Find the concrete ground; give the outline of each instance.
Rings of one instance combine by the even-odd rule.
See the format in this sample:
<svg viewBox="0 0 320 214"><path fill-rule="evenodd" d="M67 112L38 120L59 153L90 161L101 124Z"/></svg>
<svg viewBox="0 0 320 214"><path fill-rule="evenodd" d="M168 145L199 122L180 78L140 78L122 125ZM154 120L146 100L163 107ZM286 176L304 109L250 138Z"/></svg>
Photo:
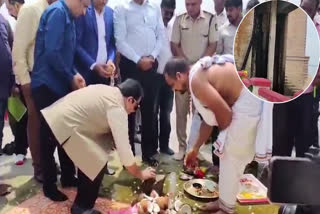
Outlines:
<svg viewBox="0 0 320 214"><path fill-rule="evenodd" d="M31 197L37 193L41 190L41 185L33 179L33 171L32 162L30 154L28 150L27 159L24 165L20 166L16 166L14 163L15 159L15 155L9 156L4 155L0 156L0 182L12 185L13 189L11 193L4 197L0 197L0 213L4 213L13 207L19 204L25 200ZM178 143L175 130L175 111L173 111L171 119L172 119L171 123L173 128L171 133L170 140L170 146L174 151L178 152ZM6 122L4 129L3 147L7 144L13 141L14 138L8 123ZM108 166L121 171L121 165L117 156L118 155L113 155L113 159ZM141 153L140 144L136 144L137 157L137 161L141 164ZM210 153L211 149L203 149L209 152L205 152L204 156L209 160L211 159ZM168 156L160 157L157 158L167 160L173 158ZM188 117L188 126L187 130L190 130L190 125L191 119L192 118ZM55 152L56 160L58 161L57 155Z"/></svg>
<svg viewBox="0 0 320 214"><path fill-rule="evenodd" d="M41 191L41 185L33 179L33 172L32 161L30 156L30 152L28 152L27 159L23 166L16 166L14 163L14 156L0 156L0 182L9 184L13 187L12 192L4 197L0 197L0 214L4 214L9 210ZM114 168L117 172L115 176L105 176L100 191L100 196L123 202L130 203L135 194L137 189L139 189L139 181L130 176L127 171L122 170L122 166L116 154L113 154L109 163L109 167ZM157 173L162 174L173 172L179 173L182 168L182 160L180 162L173 160L171 156L163 155L158 155L161 164L157 169ZM239 206L238 209L239 214L266 214L266 210L268 214L277 214L277 207L268 205L264 205L262 206ZM173 110L171 117L172 130L170 138L170 146L174 151L178 151L178 143L175 128L175 111ZM3 146L13 140L13 137L9 125L6 123L4 130ZM205 160L205 164L208 166L211 159L211 145L206 145L201 150ZM140 144L136 144L137 158L137 162L141 165L141 153ZM192 204L196 206L200 204L196 201L192 201L186 197L186 203ZM188 126L187 130L190 130L191 117L188 117ZM55 154L57 160L57 154ZM181 182L179 185L182 186Z"/></svg>

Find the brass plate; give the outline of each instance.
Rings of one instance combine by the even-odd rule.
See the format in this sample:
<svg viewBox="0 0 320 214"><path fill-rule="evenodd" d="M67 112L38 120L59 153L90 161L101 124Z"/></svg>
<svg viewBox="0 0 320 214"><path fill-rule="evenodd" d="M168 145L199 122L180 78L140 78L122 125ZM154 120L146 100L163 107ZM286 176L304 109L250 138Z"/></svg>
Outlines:
<svg viewBox="0 0 320 214"><path fill-rule="evenodd" d="M184 184L184 190L189 194L194 197L201 199L214 199L219 197L218 188L218 184L210 180L204 179L194 179L189 181Z"/></svg>

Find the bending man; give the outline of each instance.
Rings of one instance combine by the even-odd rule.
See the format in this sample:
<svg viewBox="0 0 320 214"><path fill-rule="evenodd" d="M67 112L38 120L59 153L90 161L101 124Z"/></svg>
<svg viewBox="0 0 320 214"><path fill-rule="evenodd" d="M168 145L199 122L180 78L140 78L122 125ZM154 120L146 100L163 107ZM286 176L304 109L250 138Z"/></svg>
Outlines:
<svg viewBox="0 0 320 214"><path fill-rule="evenodd" d="M99 214L100 212L93 209L100 185L103 179L103 170L107 163L110 150L115 148L119 155L121 162L128 170L130 174L142 180L155 177L155 171L151 168L141 171L136 164L129 142L128 131L128 114L135 112L138 108L143 95L143 91L140 84L136 80L128 79L117 87L112 87L105 85L91 85L87 87L73 92L41 111L43 116L42 120L43 126L41 133L42 142L57 143L62 147L70 158L78 168L78 192L71 210L71 214ZM54 166L54 159L45 162Z"/></svg>
<svg viewBox="0 0 320 214"><path fill-rule="evenodd" d="M165 69L165 77L167 82L173 89L181 91L190 90L196 109L200 113L204 120L201 125L198 138L192 149L187 155L185 159L185 164L192 167L196 161L197 155L202 144L209 138L213 126L217 125L221 132L215 145L216 151L220 158L220 170L219 187L220 201L209 203L204 207L206 212L214 212L218 214L235 213L236 196L239 190L239 181L247 164L253 160L255 153L255 144L258 122L259 124L262 107L262 102L250 94L249 90L245 89L237 75L235 66L229 62L233 62L233 58L215 57L216 58L207 57L200 60L191 68L185 60L175 58L168 62ZM211 65L216 62L217 64Z"/></svg>

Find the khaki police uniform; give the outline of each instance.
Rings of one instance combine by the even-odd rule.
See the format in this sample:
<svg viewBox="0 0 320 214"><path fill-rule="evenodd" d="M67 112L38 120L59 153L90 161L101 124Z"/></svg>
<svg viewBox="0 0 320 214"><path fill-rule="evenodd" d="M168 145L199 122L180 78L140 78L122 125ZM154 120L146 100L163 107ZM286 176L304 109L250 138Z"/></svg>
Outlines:
<svg viewBox="0 0 320 214"><path fill-rule="evenodd" d="M198 61L204 54L206 50L209 45L218 41L218 26L216 20L216 16L210 13L205 11L201 11L199 16L195 20L190 16L186 12L181 15L177 16L173 26L173 30L172 34L171 41L176 44L180 44L183 52L187 58L192 64Z"/></svg>

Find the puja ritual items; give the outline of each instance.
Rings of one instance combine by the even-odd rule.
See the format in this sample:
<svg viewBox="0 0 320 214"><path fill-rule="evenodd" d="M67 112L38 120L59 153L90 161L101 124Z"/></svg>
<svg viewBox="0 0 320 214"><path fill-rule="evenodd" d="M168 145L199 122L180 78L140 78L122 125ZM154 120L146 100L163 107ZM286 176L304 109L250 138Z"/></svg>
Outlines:
<svg viewBox="0 0 320 214"><path fill-rule="evenodd" d="M192 213L192 209L190 205L186 204L185 205L182 201L183 196L182 193L180 193L173 199L175 200L171 200L169 204L169 208L167 213L170 214L190 214Z"/></svg>
<svg viewBox="0 0 320 214"><path fill-rule="evenodd" d="M182 202L183 195L179 194L173 199L172 194L168 194L165 196L159 196L157 192L153 190L150 196L148 196L145 194L141 194L139 201L130 208L126 210L110 212L107 214L192 214L192 210L191 206Z"/></svg>
<svg viewBox="0 0 320 214"><path fill-rule="evenodd" d="M184 190L190 195L198 199L214 199L218 198L219 193L218 192L218 185L214 182L210 180L204 179L194 179L189 181L184 184Z"/></svg>
<svg viewBox="0 0 320 214"><path fill-rule="evenodd" d="M146 180L142 183L140 189L142 191L138 193L145 193L146 195L150 195L153 189L154 190L160 195L163 195L163 188L164 182L166 178L166 176L164 175L157 175L155 179L150 179Z"/></svg>
<svg viewBox="0 0 320 214"><path fill-rule="evenodd" d="M196 178L204 178L205 176L205 170L204 170L199 167L191 168L184 166L184 173L195 177ZM186 176L182 177L185 178L186 178ZM180 179L183 180L185 179Z"/></svg>
<svg viewBox="0 0 320 214"><path fill-rule="evenodd" d="M186 181L190 180L194 178L192 175L189 175L185 173L181 173L179 178L181 179L179 180Z"/></svg>
<svg viewBox="0 0 320 214"><path fill-rule="evenodd" d="M267 188L256 178L251 174L245 174L241 177L240 182L240 190L238 195L237 196L239 203L244 204L254 204L269 203L269 201L267 197Z"/></svg>

